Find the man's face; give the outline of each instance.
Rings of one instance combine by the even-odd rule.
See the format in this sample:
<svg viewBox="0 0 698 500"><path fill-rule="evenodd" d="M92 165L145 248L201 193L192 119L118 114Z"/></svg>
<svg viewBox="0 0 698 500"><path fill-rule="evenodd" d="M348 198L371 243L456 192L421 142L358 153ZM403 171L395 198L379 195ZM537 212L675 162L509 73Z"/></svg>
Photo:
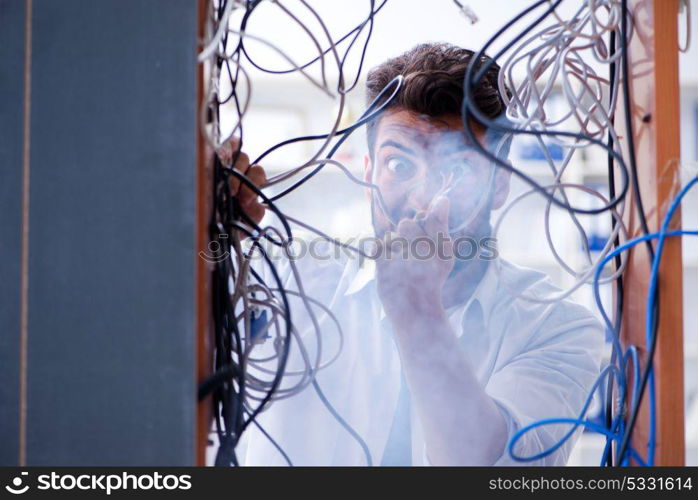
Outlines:
<svg viewBox="0 0 698 500"><path fill-rule="evenodd" d="M447 115L437 118L424 117L406 110L390 110L382 116L377 126L373 159L366 158L366 180L377 185L382 193L383 204L373 195L373 222L376 235L381 237L403 218L411 218L430 211L434 201L441 195L447 196L450 202L449 225L453 236L481 234L483 226L488 224L490 208L497 208L502 202L502 181L508 189L508 176L497 175L492 179L494 166L468 141L459 115ZM484 128L476 124L474 130L479 142L484 145Z"/></svg>

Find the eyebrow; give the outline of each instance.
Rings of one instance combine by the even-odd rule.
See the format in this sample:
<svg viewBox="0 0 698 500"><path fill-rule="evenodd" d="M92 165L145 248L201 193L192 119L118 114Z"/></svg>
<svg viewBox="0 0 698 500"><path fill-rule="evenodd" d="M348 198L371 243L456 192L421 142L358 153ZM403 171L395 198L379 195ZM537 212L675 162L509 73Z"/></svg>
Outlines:
<svg viewBox="0 0 698 500"><path fill-rule="evenodd" d="M389 147L391 146L404 152L412 155L415 156L416 154L413 150L406 146L396 141L390 139L385 141L381 144L379 148Z"/></svg>

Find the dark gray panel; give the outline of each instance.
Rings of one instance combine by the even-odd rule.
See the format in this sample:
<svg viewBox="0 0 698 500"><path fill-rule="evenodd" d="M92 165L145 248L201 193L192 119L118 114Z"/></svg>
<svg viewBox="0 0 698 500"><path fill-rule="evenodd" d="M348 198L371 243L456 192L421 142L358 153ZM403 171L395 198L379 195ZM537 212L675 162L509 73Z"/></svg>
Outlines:
<svg viewBox="0 0 698 500"><path fill-rule="evenodd" d="M28 464L179 465L194 464L195 380L194 294L196 11L197 2L190 0L34 0L32 77L31 160L28 445Z"/></svg>
<svg viewBox="0 0 698 500"><path fill-rule="evenodd" d="M22 162L23 116L24 40L25 11L23 0L0 0L0 246L0 465L18 465L19 387L19 362L20 294Z"/></svg>

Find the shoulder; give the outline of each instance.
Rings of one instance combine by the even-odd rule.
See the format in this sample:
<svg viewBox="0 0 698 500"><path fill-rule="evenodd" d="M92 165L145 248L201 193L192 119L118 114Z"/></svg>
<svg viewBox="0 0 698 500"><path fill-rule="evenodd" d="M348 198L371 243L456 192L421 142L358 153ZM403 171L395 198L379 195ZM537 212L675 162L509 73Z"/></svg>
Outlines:
<svg viewBox="0 0 698 500"><path fill-rule="evenodd" d="M526 343L530 349L541 342L549 343L553 341L570 341L590 344L595 350L603 344L603 328L595 315L586 307L563 295L563 290L553 284L548 275L539 271L516 265L502 259L499 263L499 278L497 288L497 304L500 312L504 311L513 316L511 323L519 324L520 334L526 335Z"/></svg>
<svg viewBox="0 0 698 500"><path fill-rule="evenodd" d="M348 261L352 258L350 251L342 248L332 242L306 231L294 231L294 239L288 250L267 241L262 242L269 260L262 258L259 254L255 256L253 264L256 269L261 270L261 274L266 278L272 278L271 266L287 288L297 289L297 282L299 277L305 287L315 288L319 285L337 284L343 273Z"/></svg>

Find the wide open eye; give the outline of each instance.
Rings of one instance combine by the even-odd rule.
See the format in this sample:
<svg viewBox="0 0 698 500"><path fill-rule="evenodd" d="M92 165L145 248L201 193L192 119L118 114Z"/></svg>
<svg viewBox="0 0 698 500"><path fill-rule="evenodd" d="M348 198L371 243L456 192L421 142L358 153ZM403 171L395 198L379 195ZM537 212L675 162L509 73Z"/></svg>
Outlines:
<svg viewBox="0 0 698 500"><path fill-rule="evenodd" d="M457 181L463 178L471 180L478 170L478 166L473 160L459 158L457 159L452 159L441 166L441 173L445 178L451 177L452 181Z"/></svg>
<svg viewBox="0 0 698 500"><path fill-rule="evenodd" d="M386 167L391 172L392 176L398 180L407 180L413 177L416 171L416 166L410 161L402 157L392 157L387 160Z"/></svg>

